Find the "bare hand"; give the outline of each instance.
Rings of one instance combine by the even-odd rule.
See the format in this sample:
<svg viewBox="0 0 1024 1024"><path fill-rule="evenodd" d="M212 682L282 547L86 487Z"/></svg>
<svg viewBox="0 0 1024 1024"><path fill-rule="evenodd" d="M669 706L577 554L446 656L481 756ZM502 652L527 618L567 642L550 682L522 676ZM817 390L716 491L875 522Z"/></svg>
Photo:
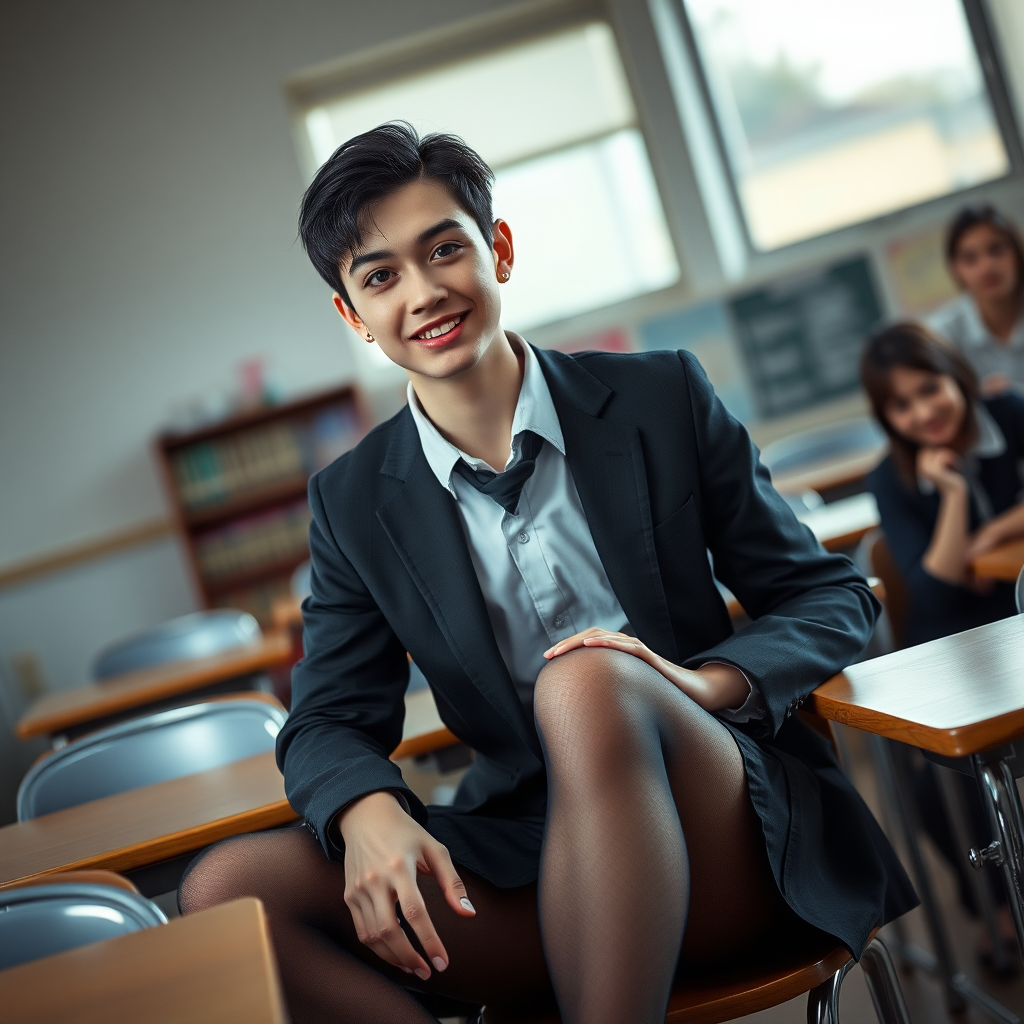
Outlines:
<svg viewBox="0 0 1024 1024"><path fill-rule="evenodd" d="M1000 373L992 373L985 376L980 383L980 390L983 397L992 397L1003 394L1011 389L1012 385L1012 381L1007 375Z"/></svg>
<svg viewBox="0 0 1024 1024"><path fill-rule="evenodd" d="M724 664L711 664L694 671L683 668L654 653L636 637L595 627L581 632L558 643L543 654L548 661L575 648L600 647L619 650L639 658L654 668L702 708L710 713L740 707L750 693L750 686L742 672L732 666Z"/></svg>
<svg viewBox="0 0 1024 1024"><path fill-rule="evenodd" d="M417 872L434 875L452 909L463 918L476 915L446 848L410 817L391 793L382 791L369 794L347 807L338 824L345 843L345 901L350 910L359 940L388 963L426 981L432 970L412 945L399 922L395 907L399 903L403 914L436 970L443 971L448 967L448 956L430 918L417 884Z"/></svg>
<svg viewBox="0 0 1024 1024"><path fill-rule="evenodd" d="M965 488L966 480L958 471L960 456L951 448L920 448L917 455L917 474L929 481L941 492L945 493Z"/></svg>
<svg viewBox="0 0 1024 1024"><path fill-rule="evenodd" d="M980 527L971 540L967 552L967 558L969 562L978 556L998 546L1006 539L1002 534L1001 525L997 520L993 520Z"/></svg>

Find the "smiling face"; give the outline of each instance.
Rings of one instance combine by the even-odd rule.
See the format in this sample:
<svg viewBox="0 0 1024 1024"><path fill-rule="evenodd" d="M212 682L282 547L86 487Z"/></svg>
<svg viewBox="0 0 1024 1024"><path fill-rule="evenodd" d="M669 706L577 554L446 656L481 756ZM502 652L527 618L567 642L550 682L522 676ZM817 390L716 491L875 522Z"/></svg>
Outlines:
<svg viewBox="0 0 1024 1024"><path fill-rule="evenodd" d="M449 378L477 365L494 343L505 340L500 327L499 281L512 270L513 254L511 235L504 221L495 222L494 238L485 240L472 216L462 209L442 184L423 178L399 189L366 212L366 224L359 248L339 267L351 305L335 293L334 302L342 316L364 338L370 335L391 360L406 369L411 377Z"/></svg>
<svg viewBox="0 0 1024 1024"><path fill-rule="evenodd" d="M911 444L922 447L950 447L961 433L965 421L966 400L956 380L952 376L906 367L895 367L889 373L889 396L884 407L885 417L894 431Z"/></svg>
<svg viewBox="0 0 1024 1024"><path fill-rule="evenodd" d="M966 231L957 244L951 268L958 283L977 301L1000 301L1011 297L1018 287L1020 270L1013 247L1005 235L992 226L982 223Z"/></svg>

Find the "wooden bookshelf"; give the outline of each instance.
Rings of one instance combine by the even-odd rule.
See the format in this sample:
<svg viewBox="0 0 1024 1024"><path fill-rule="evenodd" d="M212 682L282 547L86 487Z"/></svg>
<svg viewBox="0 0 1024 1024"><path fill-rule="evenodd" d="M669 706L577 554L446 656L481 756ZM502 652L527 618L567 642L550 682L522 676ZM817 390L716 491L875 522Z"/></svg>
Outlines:
<svg viewBox="0 0 1024 1024"><path fill-rule="evenodd" d="M252 612L263 626L270 626L273 601L288 593L291 572L308 557L309 512L306 491L309 476L354 446L370 426L364 398L352 384L285 403L253 409L188 433L165 433L155 440L156 456L178 530L188 556L195 587L206 607L231 606Z"/></svg>

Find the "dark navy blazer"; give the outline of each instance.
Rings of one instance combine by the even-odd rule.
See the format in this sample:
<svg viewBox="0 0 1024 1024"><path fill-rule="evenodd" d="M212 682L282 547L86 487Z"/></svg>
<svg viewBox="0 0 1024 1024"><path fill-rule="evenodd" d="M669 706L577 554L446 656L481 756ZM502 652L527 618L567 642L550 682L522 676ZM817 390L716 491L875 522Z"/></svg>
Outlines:
<svg viewBox="0 0 1024 1024"><path fill-rule="evenodd" d="M868 484L878 503L882 529L895 560L907 582L910 598L903 645L909 646L963 631L1016 613L1012 583L998 583L988 595L939 580L926 571L920 562L931 541L941 502L938 493L925 494L900 478L890 455L868 476ZM1020 502L1022 486L1021 467L1024 462L1024 398L1013 392L981 402L1004 435L1006 446L1002 455L978 459L978 481L987 493L996 516ZM971 501L971 530L977 529L981 521L975 501Z"/></svg>
<svg viewBox="0 0 1024 1024"><path fill-rule="evenodd" d="M916 904L913 889L870 813L836 763L829 743L793 715L813 688L857 657L870 635L879 605L849 559L826 553L775 492L744 429L721 405L695 358L686 352L569 355L536 350L561 423L569 466L609 581L636 634L655 652L687 667L718 659L739 666L761 691L766 719L730 728L741 751L779 889L798 914L860 954L872 929ZM523 885L537 878L546 801L545 764L535 725L520 701L496 644L453 499L425 460L411 415L406 408L310 481L312 594L303 605L305 658L293 670L293 708L277 744L289 799L331 856L341 856L325 830L339 809L368 792L385 789L403 794L413 816L447 846L454 860L500 886ZM477 753L451 807L423 807L387 756L401 740L408 651L429 680L442 720ZM718 575L755 621L736 634L709 567L709 549Z"/></svg>

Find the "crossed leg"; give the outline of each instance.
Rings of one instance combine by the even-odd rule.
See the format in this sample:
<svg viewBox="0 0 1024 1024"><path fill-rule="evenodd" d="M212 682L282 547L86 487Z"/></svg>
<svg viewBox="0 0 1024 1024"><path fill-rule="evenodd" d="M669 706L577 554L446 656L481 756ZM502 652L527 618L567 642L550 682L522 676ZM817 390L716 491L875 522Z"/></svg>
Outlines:
<svg viewBox="0 0 1024 1024"><path fill-rule="evenodd" d="M577 649L552 660L539 675L535 696L535 714L547 757L549 799L540 884L540 917L547 961L565 1024L662 1023L676 965L713 964L746 951L772 927L798 926L773 881L761 828L749 796L741 754L729 730L648 665L632 655L613 650Z"/></svg>
<svg viewBox="0 0 1024 1024"><path fill-rule="evenodd" d="M548 1005L553 981L565 1024L613 1024L662 1021L677 962L712 964L746 949L772 925L793 920L772 879L758 820L750 804L741 757L730 732L642 661L622 652L592 649L568 652L548 664L538 680L534 707L547 759L550 798L539 894L536 886L502 890L459 868L477 912L473 919L454 915L432 877L418 877L425 904L450 957L448 969L417 988L470 1002L504 1007ZM259 896L266 906L283 986L293 1020L424 1024L436 1020L406 989L413 980L359 943L344 898L344 867L328 860L304 827L236 837L212 848L189 869L178 896L184 913L245 895Z"/></svg>

